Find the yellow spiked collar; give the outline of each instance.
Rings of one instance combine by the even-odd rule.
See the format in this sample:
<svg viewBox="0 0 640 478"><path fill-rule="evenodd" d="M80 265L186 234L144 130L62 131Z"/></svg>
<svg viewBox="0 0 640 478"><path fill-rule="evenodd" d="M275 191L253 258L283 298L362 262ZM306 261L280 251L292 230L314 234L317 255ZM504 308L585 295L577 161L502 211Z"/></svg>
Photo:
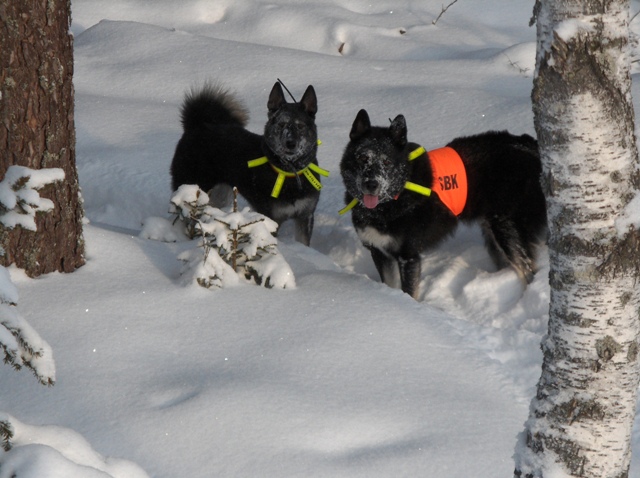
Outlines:
<svg viewBox="0 0 640 478"><path fill-rule="evenodd" d="M265 156L248 161L248 167L251 168L267 164L277 173L277 177L271 193L271 197L278 198L285 180L285 179L303 175L315 189L319 191L322 187L322 185L318 179L314 176L313 172L325 177L328 177L330 173L326 170L313 163L310 164L306 167L296 172L288 172L281 169L270 163L267 157ZM320 139L317 144L321 144Z"/></svg>

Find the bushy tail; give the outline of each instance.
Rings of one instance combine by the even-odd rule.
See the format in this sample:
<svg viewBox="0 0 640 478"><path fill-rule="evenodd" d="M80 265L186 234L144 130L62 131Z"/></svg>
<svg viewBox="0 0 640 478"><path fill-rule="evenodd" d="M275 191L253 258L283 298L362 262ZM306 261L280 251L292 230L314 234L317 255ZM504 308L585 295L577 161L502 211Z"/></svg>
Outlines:
<svg viewBox="0 0 640 478"><path fill-rule="evenodd" d="M193 89L187 93L181 109L181 119L184 130L188 131L196 129L206 124L236 124L244 127L248 123L249 117L248 109L231 93L226 89L218 85L207 83L199 90Z"/></svg>

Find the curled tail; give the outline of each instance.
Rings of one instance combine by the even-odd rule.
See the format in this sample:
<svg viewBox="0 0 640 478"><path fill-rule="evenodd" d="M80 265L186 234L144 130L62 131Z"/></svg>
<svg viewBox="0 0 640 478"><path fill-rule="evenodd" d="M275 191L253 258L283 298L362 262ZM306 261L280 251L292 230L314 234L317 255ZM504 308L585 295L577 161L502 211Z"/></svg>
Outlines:
<svg viewBox="0 0 640 478"><path fill-rule="evenodd" d="M206 124L236 124L243 127L248 123L249 115L248 111L244 105L231 93L226 89L218 85L207 83L199 90L192 89L185 97L181 110L181 119L184 130L189 131L199 128Z"/></svg>

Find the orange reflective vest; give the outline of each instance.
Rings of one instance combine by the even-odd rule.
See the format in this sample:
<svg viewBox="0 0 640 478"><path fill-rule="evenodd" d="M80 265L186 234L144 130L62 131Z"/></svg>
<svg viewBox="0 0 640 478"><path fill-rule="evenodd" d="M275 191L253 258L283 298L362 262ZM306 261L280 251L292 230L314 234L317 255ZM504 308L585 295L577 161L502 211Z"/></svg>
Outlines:
<svg viewBox="0 0 640 478"><path fill-rule="evenodd" d="M441 201L457 216L461 214L466 204L468 189L467 177L464 165L458 153L452 147L444 147L427 152L433 172L433 183L432 190L436 192Z"/></svg>

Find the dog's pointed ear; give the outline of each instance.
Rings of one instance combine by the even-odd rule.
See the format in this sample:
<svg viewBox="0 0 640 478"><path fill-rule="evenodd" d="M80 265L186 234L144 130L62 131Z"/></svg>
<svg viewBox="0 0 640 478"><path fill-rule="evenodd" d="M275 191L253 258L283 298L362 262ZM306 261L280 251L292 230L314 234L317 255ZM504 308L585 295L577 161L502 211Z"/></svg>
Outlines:
<svg viewBox="0 0 640 478"><path fill-rule="evenodd" d="M407 143L407 130L406 121L403 115L398 115L391 123L389 127L389 133L392 140L397 144L403 148Z"/></svg>
<svg viewBox="0 0 640 478"><path fill-rule="evenodd" d="M286 100L281 86L279 82L276 82L273 87L269 96L267 105L269 113L272 113L279 109L283 104L286 104Z"/></svg>
<svg viewBox="0 0 640 478"><path fill-rule="evenodd" d="M309 85L307 88L300 101L303 107L305 112L314 118L316 114L318 109L317 104L317 99L315 91L312 85Z"/></svg>
<svg viewBox="0 0 640 478"><path fill-rule="evenodd" d="M362 108L358 113L355 119L350 132L350 139L355 140L360 138L368 133L371 129L371 125L369 117L367 111Z"/></svg>

